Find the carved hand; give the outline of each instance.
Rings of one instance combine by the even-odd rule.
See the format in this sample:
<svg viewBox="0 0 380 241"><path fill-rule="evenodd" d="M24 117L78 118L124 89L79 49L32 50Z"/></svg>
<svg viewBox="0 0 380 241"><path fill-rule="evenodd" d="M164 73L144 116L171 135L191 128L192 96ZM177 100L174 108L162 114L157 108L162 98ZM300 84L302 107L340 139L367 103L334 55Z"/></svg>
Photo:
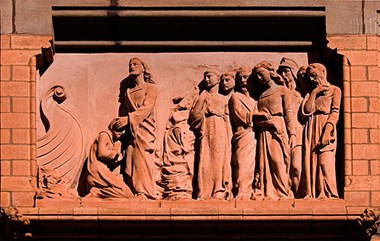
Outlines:
<svg viewBox="0 0 380 241"><path fill-rule="evenodd" d="M319 85L311 92L314 92L314 94L324 93L329 90L329 85Z"/></svg>
<svg viewBox="0 0 380 241"><path fill-rule="evenodd" d="M125 117L119 117L116 121L115 125L117 129L119 129L128 125L129 121L128 116L123 116Z"/></svg>
<svg viewBox="0 0 380 241"><path fill-rule="evenodd" d="M320 146L324 147L325 146L329 144L334 141L333 136L333 131L334 129L331 123L327 123L325 126L324 131L323 131L320 143Z"/></svg>

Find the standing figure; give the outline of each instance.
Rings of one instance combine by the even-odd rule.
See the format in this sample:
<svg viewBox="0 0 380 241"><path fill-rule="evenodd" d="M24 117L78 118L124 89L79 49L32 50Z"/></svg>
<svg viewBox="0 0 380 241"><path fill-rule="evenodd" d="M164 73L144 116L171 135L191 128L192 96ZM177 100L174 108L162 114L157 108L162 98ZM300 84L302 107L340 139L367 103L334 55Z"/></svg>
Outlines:
<svg viewBox="0 0 380 241"><path fill-rule="evenodd" d="M201 93L191 109L190 114L191 126L196 132L198 139L199 148L198 179L198 186L197 199L209 199L213 198L220 199L231 199L231 155L230 151L231 131L228 109L228 97L218 93L218 85L220 80L218 71L214 69L210 69L204 73L204 80L206 87Z"/></svg>
<svg viewBox="0 0 380 241"><path fill-rule="evenodd" d="M302 167L302 139L304 126L302 121L298 114L303 99L301 95L298 91L298 87L296 84L297 79L295 75L298 67L297 63L293 60L285 57L280 61L279 67L277 71L282 77L284 79L285 83L289 90L290 94L292 107L296 121L294 122L296 134L296 141L293 146L291 150L291 157L290 176L292 184L291 185L293 193L297 197L299 193L299 189L301 177Z"/></svg>
<svg viewBox="0 0 380 241"><path fill-rule="evenodd" d="M126 150L126 165L125 172L132 189L136 195L145 198L153 199L157 198L155 176L155 171L154 152L156 148L156 131L155 108L157 93L157 89L147 65L140 59L136 58L132 58L129 62L129 76L121 83L120 104L120 116L116 122L116 127L125 129L127 137Z"/></svg>
<svg viewBox="0 0 380 241"><path fill-rule="evenodd" d="M229 103L229 107L232 130L233 130L232 143L232 157L233 169L234 183L236 191L236 199L249 199L252 195L252 187L254 178L256 158L256 140L253 125L252 117L254 112L257 112L257 104L255 100L251 98L248 89L248 79L250 75L250 71L247 67L243 67L238 70L236 77L237 81L236 92L232 94Z"/></svg>
<svg viewBox="0 0 380 241"><path fill-rule="evenodd" d="M275 72L271 63L264 61L256 64L252 71L258 82L264 86L264 91L259 98L258 103L258 110L261 115L265 113L265 118L259 118L255 121L260 128L260 134L258 142L258 147L259 171L262 190L265 197L271 199L284 199L293 197L290 188L290 179L288 174L290 163L290 149L294 146L296 135L294 124L294 116L292 111L291 98L289 91L285 86L280 86L275 83L275 79L280 78Z"/></svg>
<svg viewBox="0 0 380 241"><path fill-rule="evenodd" d="M306 95L302 105L302 113L307 119L305 129L305 165L304 169L305 177L306 198L339 198L337 190L335 164L335 156L337 143L336 138L336 125L339 118L339 114L341 98L341 90L336 86L330 84L326 79L327 73L325 66L318 63L308 65L307 74L313 86L312 91Z"/></svg>
<svg viewBox="0 0 380 241"><path fill-rule="evenodd" d="M234 92L235 82L235 73L233 72L226 72L221 75L220 80L219 89L219 93L226 96L231 97Z"/></svg>
<svg viewBox="0 0 380 241"><path fill-rule="evenodd" d="M129 198L133 197L131 190L117 174L111 171L115 169L120 165L120 162L123 158L121 147L120 137L123 135L122 131L118 130L115 125L115 121L112 121L109 126L108 130L100 132L97 138L91 147L87 163L87 189L89 193L86 197L105 198Z"/></svg>

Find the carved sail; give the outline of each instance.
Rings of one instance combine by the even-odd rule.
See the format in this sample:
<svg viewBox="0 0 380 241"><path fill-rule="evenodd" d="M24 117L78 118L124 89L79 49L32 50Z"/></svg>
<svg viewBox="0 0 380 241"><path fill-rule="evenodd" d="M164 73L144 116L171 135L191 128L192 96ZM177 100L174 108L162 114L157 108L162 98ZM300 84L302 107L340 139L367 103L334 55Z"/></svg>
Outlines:
<svg viewBox="0 0 380 241"><path fill-rule="evenodd" d="M37 164L42 171L51 171L53 170L67 187L68 188L75 188L78 183L79 178L84 162L85 156L85 145L83 132L80 123L75 116L71 114L64 102L67 98L64 88L61 86L53 86L42 99L40 107L41 118L45 126L46 134L38 139L37 148Z"/></svg>

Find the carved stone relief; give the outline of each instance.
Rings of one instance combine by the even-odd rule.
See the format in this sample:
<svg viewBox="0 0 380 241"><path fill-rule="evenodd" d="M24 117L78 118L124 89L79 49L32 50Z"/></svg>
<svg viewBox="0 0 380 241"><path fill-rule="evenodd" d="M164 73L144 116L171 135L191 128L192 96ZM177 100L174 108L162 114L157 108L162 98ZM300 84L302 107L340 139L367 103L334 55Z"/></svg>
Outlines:
<svg viewBox="0 0 380 241"><path fill-rule="evenodd" d="M40 115L46 132L38 141L38 162L42 191L40 197L64 197L70 194L77 196L76 190L80 185L79 176L84 176L82 185L86 186L85 198L97 198L178 199L261 200L265 199L276 200L298 198L311 198L326 199L339 198L336 181L335 158L337 138L337 124L340 110L341 90L327 81L327 70L321 63L307 64L305 59L295 56L304 66L300 68L296 60L289 57L276 56L276 65L271 61L244 62L248 57L236 54L240 61L232 61L230 65L212 64L212 59L204 60L194 55L189 59L198 64L188 65L177 56L172 56L179 64L183 63L190 68L172 68L164 61L156 60L157 70L165 80L157 81L149 62L154 57L123 59L123 70L116 81L108 84L108 78L101 82L97 81L92 85L101 84L96 88L92 86L90 77L99 78L96 74L87 78L87 89L83 95L90 98L83 114L63 105L67 97L63 86L54 86L42 97ZM87 147L81 126L89 126L92 146ZM108 93L97 92L93 95L91 91L103 87L112 93L113 99L104 98ZM87 115L86 125L79 122L75 115ZM183 76L176 74L172 76L167 73L174 70L183 72ZM101 73L94 67L88 67L96 73ZM85 148L89 149L85 157L82 152ZM101 108L102 117L95 113ZM162 59L174 63L167 56ZM98 102L96 94L105 103Z"/></svg>

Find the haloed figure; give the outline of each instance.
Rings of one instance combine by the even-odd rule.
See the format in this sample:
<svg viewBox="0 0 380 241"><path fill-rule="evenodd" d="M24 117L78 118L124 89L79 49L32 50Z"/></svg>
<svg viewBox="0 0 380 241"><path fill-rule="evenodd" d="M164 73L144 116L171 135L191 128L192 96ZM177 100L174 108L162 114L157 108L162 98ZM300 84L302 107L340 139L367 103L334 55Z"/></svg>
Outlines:
<svg viewBox="0 0 380 241"><path fill-rule="evenodd" d="M254 178L256 153L256 143L255 134L253 130L253 113L257 112L257 104L255 100L251 98L248 89L248 79L250 75L250 69L246 67L241 67L236 74L237 85L236 86L236 92L232 94L229 102L230 118L233 131L232 144L232 151L233 173L237 199L247 199L251 198L253 192L252 187Z"/></svg>
<svg viewBox="0 0 380 241"><path fill-rule="evenodd" d="M341 97L341 90L336 86L330 84L327 80L327 72L325 66L315 62L307 67L307 75L311 82L312 90L306 95L302 105L302 113L307 119L305 127L305 150L304 154L305 162L305 170L306 198L338 198L337 186L336 182L335 159L336 147L337 143L336 138L336 126L339 116Z"/></svg>
<svg viewBox="0 0 380 241"><path fill-rule="evenodd" d="M157 89L147 65L140 59L136 58L132 58L129 62L129 75L127 78L127 85L124 93L121 93L122 97L121 110L122 115L117 119L116 124L117 128L125 128L128 141L126 145L127 156L126 161L126 168L125 172L129 178L131 182L132 189L136 195L142 198L148 198L153 199L157 198L155 178L154 172L155 168L154 157L154 152L156 148L156 133L155 106L157 95Z"/></svg>
<svg viewBox="0 0 380 241"><path fill-rule="evenodd" d="M234 93L235 81L235 73L233 72L225 72L227 73L223 73L220 78L219 91L222 95L225 95L229 97Z"/></svg>
<svg viewBox="0 0 380 241"><path fill-rule="evenodd" d="M298 91L298 86L296 85L297 79L295 75L298 68L297 64L294 60L284 57L280 62L277 72L281 75L289 89L293 114L296 120L294 123L296 134L295 142L291 150L291 158L290 173L289 173L292 183L292 190L295 196L298 196L300 184L302 167L302 141L303 129L302 120L298 116L299 110L303 99L301 95Z"/></svg>
<svg viewBox="0 0 380 241"><path fill-rule="evenodd" d="M254 66L252 73L257 80L265 89L259 98L258 103L258 111L265 117L255 121L260 128L260 134L258 142L259 169L260 181L264 196L269 199L284 199L293 197L290 188L290 181L288 173L290 162L290 148L294 147L295 139L295 135L294 118L292 110L291 99L289 91L286 87L277 85L275 81L278 78L271 63L264 61Z"/></svg>
<svg viewBox="0 0 380 241"><path fill-rule="evenodd" d="M230 150L231 130L228 111L228 97L218 93L219 83L220 79L218 70L210 69L204 73L205 90L202 91L190 112L190 117L192 128L196 131L199 143L198 184L198 189L197 198L200 199L231 199L231 157Z"/></svg>

